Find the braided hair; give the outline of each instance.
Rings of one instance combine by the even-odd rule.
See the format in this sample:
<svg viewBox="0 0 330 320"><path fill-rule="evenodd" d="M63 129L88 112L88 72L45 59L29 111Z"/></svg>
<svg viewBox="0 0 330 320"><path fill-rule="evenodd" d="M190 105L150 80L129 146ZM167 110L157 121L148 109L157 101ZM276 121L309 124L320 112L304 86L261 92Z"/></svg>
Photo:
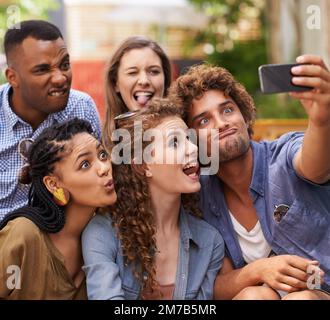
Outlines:
<svg viewBox="0 0 330 320"><path fill-rule="evenodd" d="M27 176L22 179L31 184L28 196L28 205L18 209L6 215L0 224L0 231L7 223L7 222L18 217L26 217L32 221L43 231L50 233L54 233L58 232L63 228L65 221L64 212L64 208L57 205L54 201L52 195L47 189L43 182L43 178L47 175L53 172L55 164L63 158L65 149L65 143L73 138L76 134L85 132L91 134L93 133L90 123L84 120L74 118L74 119L57 124L45 129L32 144L28 152L28 160L29 166L26 172Z"/></svg>

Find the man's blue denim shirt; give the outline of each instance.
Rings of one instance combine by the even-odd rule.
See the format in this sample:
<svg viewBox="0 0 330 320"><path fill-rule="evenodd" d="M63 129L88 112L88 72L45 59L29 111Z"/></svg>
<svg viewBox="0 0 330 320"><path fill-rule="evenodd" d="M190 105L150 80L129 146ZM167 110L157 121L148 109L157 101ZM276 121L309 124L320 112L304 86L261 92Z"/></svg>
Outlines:
<svg viewBox="0 0 330 320"><path fill-rule="evenodd" d="M90 222L85 229L82 236L83 255L85 264L83 268L86 274L86 278L88 298L93 300L124 299L135 300L140 298L140 283L133 274L131 266L125 263L122 253L121 243L117 236L117 232L113 227L110 215L101 215L97 214ZM178 263L173 300L196 299L212 299L214 283L217 274L222 265L222 261L224 256L224 242L219 232L206 222L186 213L181 207L180 216L180 242Z"/></svg>
<svg viewBox="0 0 330 320"><path fill-rule="evenodd" d="M292 132L284 135L277 140L270 142L264 141L260 143L250 141L253 152L253 173L249 191L258 215L265 238L276 254L287 254L296 255L319 261L321 269L326 273L325 278L326 285L330 285L330 183L322 185L317 185L298 176L293 167L293 159L303 142L303 133L296 133ZM230 257L235 268L242 268L245 264L240 247L229 216L223 193L220 179L215 175L213 176L202 176L201 203L205 219L221 232L226 246L226 255ZM274 207L281 204L291 207L278 223L274 218Z"/></svg>

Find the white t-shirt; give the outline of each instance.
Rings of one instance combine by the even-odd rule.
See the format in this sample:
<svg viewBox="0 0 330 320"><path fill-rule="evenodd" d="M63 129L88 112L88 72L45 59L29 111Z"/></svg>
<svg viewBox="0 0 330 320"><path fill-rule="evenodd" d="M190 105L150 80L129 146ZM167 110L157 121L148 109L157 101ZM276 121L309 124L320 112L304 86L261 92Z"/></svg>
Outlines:
<svg viewBox="0 0 330 320"><path fill-rule="evenodd" d="M259 259L268 257L271 251L271 248L267 242L263 234L259 220L256 224L253 229L248 232L235 218L229 210L230 217L233 224L234 229L237 235L238 241L241 248L242 254L244 259L246 263L249 263Z"/></svg>

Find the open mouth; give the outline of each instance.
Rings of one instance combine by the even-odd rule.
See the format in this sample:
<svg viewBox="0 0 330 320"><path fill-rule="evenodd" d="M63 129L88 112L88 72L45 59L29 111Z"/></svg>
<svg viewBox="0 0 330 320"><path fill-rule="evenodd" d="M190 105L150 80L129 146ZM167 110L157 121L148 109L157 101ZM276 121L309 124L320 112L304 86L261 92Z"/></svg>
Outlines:
<svg viewBox="0 0 330 320"><path fill-rule="evenodd" d="M54 89L49 91L48 95L52 97L61 97L67 95L68 91L68 89L66 88L62 89Z"/></svg>
<svg viewBox="0 0 330 320"><path fill-rule="evenodd" d="M183 170L184 174L193 179L194 179L198 178L199 174L199 164L197 163L187 163L183 168Z"/></svg>
<svg viewBox="0 0 330 320"><path fill-rule="evenodd" d="M143 106L150 100L151 100L154 94L153 92L141 91L135 92L133 96L136 102L140 105Z"/></svg>

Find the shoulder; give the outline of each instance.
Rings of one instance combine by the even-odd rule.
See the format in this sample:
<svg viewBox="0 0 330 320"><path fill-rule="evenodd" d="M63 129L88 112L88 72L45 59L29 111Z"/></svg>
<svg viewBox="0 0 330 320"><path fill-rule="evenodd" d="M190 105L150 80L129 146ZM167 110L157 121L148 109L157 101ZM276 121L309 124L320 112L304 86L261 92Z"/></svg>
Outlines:
<svg viewBox="0 0 330 320"><path fill-rule="evenodd" d="M91 96L88 94L84 92L78 90L72 89L70 89L69 101L70 103L70 99L73 102L78 102L76 101L90 103L92 102L93 104L94 102Z"/></svg>
<svg viewBox="0 0 330 320"><path fill-rule="evenodd" d="M267 158L269 159L270 163L285 164L285 163L291 167L292 167L292 160L302 144L304 136L304 132L290 132L283 135L277 139L273 141L263 141L259 143L255 142L252 142L253 151L258 154L267 153Z"/></svg>
<svg viewBox="0 0 330 320"><path fill-rule="evenodd" d="M0 85L0 113L2 109L3 111L3 102L4 96L6 96L10 87L11 86L7 83Z"/></svg>
<svg viewBox="0 0 330 320"><path fill-rule="evenodd" d="M7 236L18 244L23 244L27 246L35 246L39 243L44 242L43 237L43 233L30 219L23 217L19 217L12 220L10 220L0 232Z"/></svg>
<svg viewBox="0 0 330 320"><path fill-rule="evenodd" d="M204 220L196 217L190 214L186 214L187 219L190 231L191 231L193 239L202 247L207 245L207 246L211 245L216 246L223 246L224 244L223 239L221 235L217 229L208 223Z"/></svg>
<svg viewBox="0 0 330 320"><path fill-rule="evenodd" d="M289 132L284 134L277 139L273 141L263 141L259 143L254 142L254 145L258 144L263 146L268 149L272 152L274 153L278 152L283 149L286 148L292 147L294 145L301 145L304 136L304 132Z"/></svg>
<svg viewBox="0 0 330 320"><path fill-rule="evenodd" d="M86 227L83 233L82 238L84 242L87 238L89 239L94 238L100 239L113 238L114 238L116 233L115 229L112 225L112 220L110 214L106 213L107 214L96 214L91 220Z"/></svg>

